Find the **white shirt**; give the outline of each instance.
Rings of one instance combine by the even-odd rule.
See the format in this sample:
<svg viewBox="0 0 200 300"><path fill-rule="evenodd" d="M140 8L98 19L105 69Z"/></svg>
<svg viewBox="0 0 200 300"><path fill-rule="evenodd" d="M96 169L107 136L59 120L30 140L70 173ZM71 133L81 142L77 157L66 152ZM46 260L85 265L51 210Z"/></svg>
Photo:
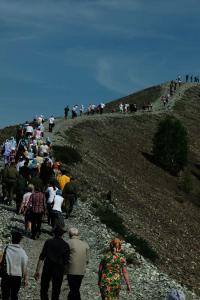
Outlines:
<svg viewBox="0 0 200 300"><path fill-rule="evenodd" d="M26 127L26 132L29 133L33 133L33 127L29 125Z"/></svg>
<svg viewBox="0 0 200 300"><path fill-rule="evenodd" d="M55 119L53 118L55 117L50 117L49 120L49 124L53 124Z"/></svg>
<svg viewBox="0 0 200 300"><path fill-rule="evenodd" d="M19 172L19 169L24 166L25 160L21 161L19 161L16 166L17 171Z"/></svg>
<svg viewBox="0 0 200 300"><path fill-rule="evenodd" d="M47 202L49 204L53 203L54 199L55 195L56 197L56 190L57 192L58 188L55 189L55 191L53 187L48 187L46 191L48 193L48 197Z"/></svg>
<svg viewBox="0 0 200 300"><path fill-rule="evenodd" d="M41 145L39 149L39 153L42 157L44 153L48 153L49 152L49 148L48 145Z"/></svg>
<svg viewBox="0 0 200 300"><path fill-rule="evenodd" d="M9 244L6 250L6 259L7 273L8 275L17 276L22 276L27 270L28 257L27 257L26 253L22 247L18 244Z"/></svg>
<svg viewBox="0 0 200 300"><path fill-rule="evenodd" d="M62 196L58 195L56 195L54 199L54 204L52 209L57 211L62 212L62 209L61 209L64 198Z"/></svg>
<svg viewBox="0 0 200 300"><path fill-rule="evenodd" d="M41 124L43 119L42 119L41 115L39 118L38 116L37 123L40 124Z"/></svg>

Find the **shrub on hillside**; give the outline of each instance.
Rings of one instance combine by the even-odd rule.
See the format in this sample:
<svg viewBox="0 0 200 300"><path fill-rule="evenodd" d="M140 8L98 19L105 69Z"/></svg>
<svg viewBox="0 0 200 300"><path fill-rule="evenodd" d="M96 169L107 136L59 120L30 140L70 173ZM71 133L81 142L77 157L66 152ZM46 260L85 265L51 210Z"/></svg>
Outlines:
<svg viewBox="0 0 200 300"><path fill-rule="evenodd" d="M56 145L54 146L53 147L54 155L57 161L61 161L63 163L67 164L71 164L79 162L83 161L82 160L80 153L74 148L70 146L60 146Z"/></svg>
<svg viewBox="0 0 200 300"><path fill-rule="evenodd" d="M180 121L172 117L168 117L161 121L158 126L158 129L153 139L153 153L155 162L157 163L165 169L174 174L178 174L178 172L184 169L187 164L188 146L187 134L186 130Z"/></svg>

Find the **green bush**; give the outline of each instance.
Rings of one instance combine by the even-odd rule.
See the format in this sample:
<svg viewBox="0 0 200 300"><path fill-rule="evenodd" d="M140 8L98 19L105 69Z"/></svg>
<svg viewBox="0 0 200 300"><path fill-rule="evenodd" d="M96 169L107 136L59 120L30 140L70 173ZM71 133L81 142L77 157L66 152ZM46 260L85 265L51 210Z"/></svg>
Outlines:
<svg viewBox="0 0 200 300"><path fill-rule="evenodd" d="M57 161L60 161L65 164L71 164L79 162L83 161L82 160L80 153L74 148L70 146L60 146L56 145L52 147L54 148L53 149L54 155Z"/></svg>
<svg viewBox="0 0 200 300"><path fill-rule="evenodd" d="M153 153L155 162L173 174L178 174L179 171L183 170L186 165L187 165L188 147L187 133L186 130L180 121L172 117L168 117L161 121L158 126L158 129L153 139Z"/></svg>

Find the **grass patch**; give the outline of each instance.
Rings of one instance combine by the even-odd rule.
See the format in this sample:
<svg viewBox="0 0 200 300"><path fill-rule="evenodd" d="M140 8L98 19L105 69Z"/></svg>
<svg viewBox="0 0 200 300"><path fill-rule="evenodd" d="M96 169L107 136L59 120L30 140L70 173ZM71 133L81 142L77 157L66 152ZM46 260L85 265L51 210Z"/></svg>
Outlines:
<svg viewBox="0 0 200 300"><path fill-rule="evenodd" d="M53 146L54 155L57 161L60 161L65 164L70 164L77 163L82 161L82 158L79 152L74 148L70 146L60 146L57 145Z"/></svg>
<svg viewBox="0 0 200 300"><path fill-rule="evenodd" d="M130 235L127 229L124 225L123 223L123 219L115 212L110 208L108 207L102 207L94 205L93 204L93 208L96 208L96 215L100 218L101 222L117 233L121 236L123 237L126 242L131 244L136 250L139 253L146 258L154 262L159 258L158 254L153 250L147 241L142 238L137 237L134 233Z"/></svg>

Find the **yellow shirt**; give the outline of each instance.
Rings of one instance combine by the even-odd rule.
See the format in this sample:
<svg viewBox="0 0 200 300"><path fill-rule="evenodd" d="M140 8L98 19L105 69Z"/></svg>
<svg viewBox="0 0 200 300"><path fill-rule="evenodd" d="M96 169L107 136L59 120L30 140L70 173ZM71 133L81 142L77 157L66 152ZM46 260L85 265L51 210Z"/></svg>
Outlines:
<svg viewBox="0 0 200 300"><path fill-rule="evenodd" d="M60 176L56 176L58 177L56 178L59 184L61 190L63 191L65 184L70 182L70 177L65 175L58 175Z"/></svg>

